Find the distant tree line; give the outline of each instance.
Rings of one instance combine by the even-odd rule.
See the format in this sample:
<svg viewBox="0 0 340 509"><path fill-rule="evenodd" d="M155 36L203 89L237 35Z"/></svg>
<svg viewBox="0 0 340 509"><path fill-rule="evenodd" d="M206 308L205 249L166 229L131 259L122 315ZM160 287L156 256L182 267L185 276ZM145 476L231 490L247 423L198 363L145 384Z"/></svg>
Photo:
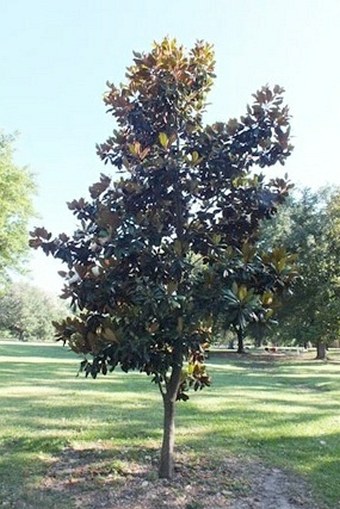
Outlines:
<svg viewBox="0 0 340 509"><path fill-rule="evenodd" d="M263 341L271 341L276 344L285 344L306 346L312 344L317 350L317 358L325 359L327 347L338 344L340 331L340 189L326 188L316 191L306 188L298 190L290 196L273 220L264 222L261 234L261 243L265 249L277 245L283 247L296 256L298 272L300 276L291 292L286 293L281 300L277 302L275 318L270 327L263 327L254 321L246 331L253 337L258 345Z"/></svg>
<svg viewBox="0 0 340 509"><path fill-rule="evenodd" d="M51 321L63 318L66 312L65 308L56 297L50 296L40 289L25 283L13 283L8 285L0 297L0 339L17 339L22 341L41 340L46 341L54 339L55 331Z"/></svg>

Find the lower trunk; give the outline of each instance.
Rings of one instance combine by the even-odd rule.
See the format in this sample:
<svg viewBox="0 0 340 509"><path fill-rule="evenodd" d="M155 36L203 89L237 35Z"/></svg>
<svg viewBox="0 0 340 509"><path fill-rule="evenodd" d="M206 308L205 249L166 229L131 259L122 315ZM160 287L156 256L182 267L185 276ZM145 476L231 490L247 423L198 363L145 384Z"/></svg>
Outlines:
<svg viewBox="0 0 340 509"><path fill-rule="evenodd" d="M240 329L237 330L238 346L237 353L245 353L244 346L244 334L242 330Z"/></svg>
<svg viewBox="0 0 340 509"><path fill-rule="evenodd" d="M160 390L163 398L164 412L163 440L162 444L159 471L159 477L162 478L172 479L174 472L174 456L175 426L175 408L178 392L180 385L183 361L182 344L178 343L174 349L174 357L170 379L165 385L167 386L162 389L160 385Z"/></svg>
<svg viewBox="0 0 340 509"><path fill-rule="evenodd" d="M163 439L161 451L161 455L159 469L159 478L165 478L170 479L173 477L174 469L174 460L173 456L174 452L175 430L175 402L174 398L170 398L167 393L163 395L164 409L164 416Z"/></svg>
<svg viewBox="0 0 340 509"><path fill-rule="evenodd" d="M317 354L316 359L319 360L325 360L327 357L326 345L324 343L320 342L321 343L317 343Z"/></svg>
<svg viewBox="0 0 340 509"><path fill-rule="evenodd" d="M25 340L25 336L23 331L20 331L19 334L19 340L24 342Z"/></svg>

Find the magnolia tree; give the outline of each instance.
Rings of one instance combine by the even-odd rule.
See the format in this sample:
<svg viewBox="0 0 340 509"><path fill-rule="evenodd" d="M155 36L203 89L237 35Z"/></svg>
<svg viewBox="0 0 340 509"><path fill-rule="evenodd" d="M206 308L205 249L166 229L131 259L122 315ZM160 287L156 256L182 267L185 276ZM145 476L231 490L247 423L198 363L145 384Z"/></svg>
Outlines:
<svg viewBox="0 0 340 509"><path fill-rule="evenodd" d="M213 327L220 323L243 331L252 320L266 321L271 316L276 294L289 286L294 278L291 258L283 249L261 254L256 248L258 231L261 221L274 215L279 204L283 202L291 186L285 179L267 179L261 169L283 162L290 155L288 107L283 105L282 87L265 87L254 94L254 103L239 120L204 126L202 117L214 76L214 54L210 44L199 42L188 53L173 40L165 39L146 54L134 53L134 62L126 73L127 83L117 87L109 82L105 103L117 126L106 142L98 146L98 154L105 164L110 162L122 175L116 182L104 175L90 187L91 200L79 199L67 204L79 221L79 227L72 237L62 234L55 238L44 228L36 228L29 244L63 261L68 269L60 273L65 280L63 294L81 313L56 324L57 338L85 357L80 368L95 378L100 373L105 374L119 366L125 371L139 370L151 376L161 393L164 407L164 429L159 472L160 476L169 478L173 475L174 421L176 401L188 399L187 390L191 387L196 390L211 384L204 365L204 350L211 340Z"/></svg>

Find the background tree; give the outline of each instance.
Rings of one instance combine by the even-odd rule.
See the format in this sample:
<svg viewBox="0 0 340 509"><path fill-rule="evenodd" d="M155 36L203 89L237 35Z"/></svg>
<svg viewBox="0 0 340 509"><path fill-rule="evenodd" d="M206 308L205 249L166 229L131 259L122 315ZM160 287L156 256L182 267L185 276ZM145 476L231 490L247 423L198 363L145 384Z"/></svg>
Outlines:
<svg viewBox="0 0 340 509"><path fill-rule="evenodd" d="M317 359L324 359L326 355L326 347L338 338L340 329L340 269L339 265L340 243L339 229L340 219L340 193L326 189L315 193L305 188L301 193L290 198L272 223L265 225L264 240L267 244L278 243L285 246L298 255L298 265L301 278L296 285L293 294L287 298L279 313L280 323L277 329L278 337L285 341L290 341L294 339L300 344L306 344L310 341L317 349Z"/></svg>
<svg viewBox="0 0 340 509"><path fill-rule="evenodd" d="M0 298L0 332L2 336L17 338L22 341L37 340L53 340L55 331L51 321L64 318L66 314L66 308L59 303L56 299L35 287L25 283L14 283L7 286L5 291Z"/></svg>
<svg viewBox="0 0 340 509"><path fill-rule="evenodd" d="M35 186L32 175L24 168L20 168L13 163L13 146L14 140L13 136L6 136L0 132L0 201L1 205L0 210L0 283L8 278L8 270L19 270L22 266L22 262L28 248L28 220L33 215L32 198L35 191Z"/></svg>
<svg viewBox="0 0 340 509"><path fill-rule="evenodd" d="M175 401L188 398L186 391L191 385L196 391L211 383L204 366L204 348L210 340L214 323L223 319L244 328L262 310L263 315L269 312L271 295L288 285L293 277L290 258L283 250L264 254L256 251L258 229L263 218L270 217L287 196L290 186L285 179L265 179L260 169L284 161L290 153L288 108L283 105L282 90L279 86L263 88L254 95L254 103L240 119L204 127L202 118L208 94L214 79L214 57L211 45L199 41L188 53L173 40L165 39L146 54L135 53L134 63L127 71L127 83L117 87L109 83L105 103L119 126L107 141L98 147L98 154L105 163L111 162L122 174L120 180L113 182L105 175L90 188L91 200L75 200L68 205L81 223L72 237L62 234L55 238L42 227L32 232L31 246L62 260L69 268L61 274L65 279L63 296L83 312L79 315L56 324L57 336L75 351L87 355L81 367L94 377L120 365L124 371L137 369L150 375L161 391L164 408L164 430L159 472L161 477L172 477L173 471Z"/></svg>

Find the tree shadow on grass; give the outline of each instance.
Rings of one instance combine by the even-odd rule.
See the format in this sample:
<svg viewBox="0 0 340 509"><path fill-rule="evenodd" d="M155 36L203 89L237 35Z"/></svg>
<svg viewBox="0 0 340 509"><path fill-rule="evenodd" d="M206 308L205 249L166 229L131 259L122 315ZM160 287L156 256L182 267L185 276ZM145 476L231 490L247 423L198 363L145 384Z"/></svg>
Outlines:
<svg viewBox="0 0 340 509"><path fill-rule="evenodd" d="M47 465L44 476L38 486L30 486L18 493L15 500L16 504L9 507L32 509L43 507L47 509L75 509L81 507L85 509L141 509L180 509L192 507L206 509L270 507L298 509L302 506L314 509L318 507L311 498L308 486L302 478L284 471L267 467L257 460L237 457L231 454L223 456L219 450L212 456L209 451L200 455L187 449L177 453L175 475L173 481L158 479L157 475L158 457L158 450L153 447L128 447L120 448L112 445L108 450L97 444L93 447L78 448L68 447L54 457L54 461Z"/></svg>

